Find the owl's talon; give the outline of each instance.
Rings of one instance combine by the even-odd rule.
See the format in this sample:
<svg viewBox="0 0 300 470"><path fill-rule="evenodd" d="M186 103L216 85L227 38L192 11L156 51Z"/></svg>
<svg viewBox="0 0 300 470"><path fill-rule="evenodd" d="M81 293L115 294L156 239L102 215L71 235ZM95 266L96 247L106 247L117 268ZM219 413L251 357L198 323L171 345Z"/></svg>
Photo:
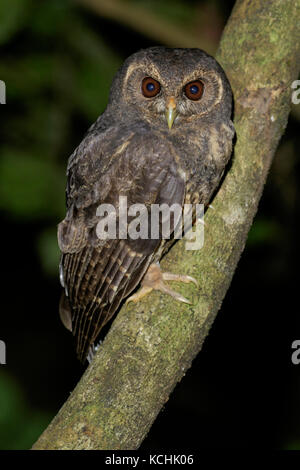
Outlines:
<svg viewBox="0 0 300 470"><path fill-rule="evenodd" d="M137 302L153 290L158 290L164 293L169 295L177 300L188 304L192 304L189 300L166 285L163 281L174 281L186 283L190 283L191 282L198 286L198 283L196 279L190 276L186 275L179 275L167 272L161 272L159 264L152 263L149 267L142 281L141 285L142 287L134 294L127 299L125 303L126 305L130 302Z"/></svg>
<svg viewBox="0 0 300 470"><path fill-rule="evenodd" d="M161 281L157 286L155 289L161 291L161 292L169 295L174 298L174 299L191 305L193 303L191 302L183 296L177 292L173 290L166 285Z"/></svg>
<svg viewBox="0 0 300 470"><path fill-rule="evenodd" d="M196 279L191 276L185 275L180 275L167 272L163 272L162 275L163 280L170 281L175 281L179 282L188 283L192 282L193 283L198 287L198 283Z"/></svg>
<svg viewBox="0 0 300 470"><path fill-rule="evenodd" d="M136 293L127 298L125 305L128 305L128 303L133 302L135 303L139 301L145 296L153 290L153 288L152 287L142 286Z"/></svg>
<svg viewBox="0 0 300 470"><path fill-rule="evenodd" d="M89 363L91 363L96 353L100 347L102 343L101 339L95 346L94 342L90 347L86 358Z"/></svg>

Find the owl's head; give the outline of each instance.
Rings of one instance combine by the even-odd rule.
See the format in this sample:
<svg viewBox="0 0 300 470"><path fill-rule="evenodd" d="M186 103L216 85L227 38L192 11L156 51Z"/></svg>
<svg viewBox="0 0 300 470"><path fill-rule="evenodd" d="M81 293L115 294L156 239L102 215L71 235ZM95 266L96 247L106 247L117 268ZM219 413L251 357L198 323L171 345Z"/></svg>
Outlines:
<svg viewBox="0 0 300 470"><path fill-rule="evenodd" d="M173 49L162 47L152 47L135 53L126 60L114 79L111 89L110 98L110 103L117 113L119 109L128 116L141 120L146 120L157 127L168 126L170 130L187 124L196 119L212 118L217 113L220 119L230 119L232 99L232 94L229 82L222 68L214 58L200 49Z"/></svg>

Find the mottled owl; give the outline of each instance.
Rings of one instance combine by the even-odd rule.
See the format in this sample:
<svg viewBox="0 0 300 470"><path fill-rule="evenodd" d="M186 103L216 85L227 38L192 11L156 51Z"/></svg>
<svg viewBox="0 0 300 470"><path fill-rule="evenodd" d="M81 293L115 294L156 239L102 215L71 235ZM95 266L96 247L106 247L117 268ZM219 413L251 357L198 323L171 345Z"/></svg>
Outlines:
<svg viewBox="0 0 300 470"><path fill-rule="evenodd" d="M136 301L155 288L173 296L176 300L189 301L171 289L165 281L197 282L193 277L160 272L159 261L172 242L172 235L168 241L163 236L133 239L122 237L102 239L97 235L97 225L99 221L97 210L101 204L108 204L115 208L119 207L120 196L126 197L128 206L142 203L149 211L152 204L203 204L207 207L218 186L232 151L234 128L231 120L232 108L232 94L229 82L222 68L214 58L200 49L174 49L162 47L152 47L133 54L126 60L117 73L112 84L107 107L90 128L81 143L70 157L67 165L66 218L58 225L58 241L61 252L60 277L64 291L60 304L60 313L63 324L75 335L78 358L83 362L89 356L102 328L115 313L124 299ZM171 223L171 231L175 231L175 218ZM140 291L134 292L141 283ZM117 217L116 224L121 224Z"/></svg>

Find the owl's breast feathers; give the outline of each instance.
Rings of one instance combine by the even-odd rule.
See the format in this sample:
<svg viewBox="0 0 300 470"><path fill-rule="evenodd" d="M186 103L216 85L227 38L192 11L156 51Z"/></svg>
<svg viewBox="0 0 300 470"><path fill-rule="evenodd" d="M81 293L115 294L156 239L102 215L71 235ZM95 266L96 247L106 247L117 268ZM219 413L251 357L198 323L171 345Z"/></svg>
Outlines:
<svg viewBox="0 0 300 470"><path fill-rule="evenodd" d="M174 133L173 142L176 149L176 154L175 159L178 166L185 175L185 203L200 204L208 205L214 192L217 188L221 179L232 152L232 140L235 133L233 123L229 119L227 122L223 122L211 124L204 126L198 123L193 124L188 131L182 132Z"/></svg>
<svg viewBox="0 0 300 470"><path fill-rule="evenodd" d="M102 327L116 311L121 301L137 286L162 243L161 232L158 239L99 239L96 230L99 219L96 213L100 204L111 204L116 210L118 226L119 196L127 196L127 206L140 203L145 204L149 212L149 233L151 223L150 212L151 204L183 204L185 192L185 182L175 160L174 148L167 140L149 132L121 132L116 129L110 129L104 133L89 133L70 159L68 170L67 201L67 216L58 226L58 241L62 252L61 265L61 278L67 298L61 304L61 314L63 322L76 336L78 357L83 361L87 355L91 344L95 341Z"/></svg>

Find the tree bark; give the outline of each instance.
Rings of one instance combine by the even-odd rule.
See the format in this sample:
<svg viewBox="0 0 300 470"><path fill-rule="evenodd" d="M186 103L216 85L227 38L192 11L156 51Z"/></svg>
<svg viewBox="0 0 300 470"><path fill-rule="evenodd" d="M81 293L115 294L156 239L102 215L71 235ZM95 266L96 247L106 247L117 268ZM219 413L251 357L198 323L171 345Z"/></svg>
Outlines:
<svg viewBox="0 0 300 470"><path fill-rule="evenodd" d="M193 306L184 305L156 292L151 294L137 305L124 308L120 311L96 356L70 397L33 447L35 449L134 449L138 448L173 389L183 376L200 350L228 289L246 240L262 191L275 150L286 126L291 102L291 82L298 78L300 63L300 0L251 0L238 0L224 31L217 57L224 68L232 85L235 100L234 121L237 134L234 154L230 168L213 202L214 209L208 209L205 218L205 245L200 251L186 251L184 239L178 242L162 262L162 268L173 272L189 274L199 279L199 291L190 285L177 287L186 297L195 301Z"/></svg>

